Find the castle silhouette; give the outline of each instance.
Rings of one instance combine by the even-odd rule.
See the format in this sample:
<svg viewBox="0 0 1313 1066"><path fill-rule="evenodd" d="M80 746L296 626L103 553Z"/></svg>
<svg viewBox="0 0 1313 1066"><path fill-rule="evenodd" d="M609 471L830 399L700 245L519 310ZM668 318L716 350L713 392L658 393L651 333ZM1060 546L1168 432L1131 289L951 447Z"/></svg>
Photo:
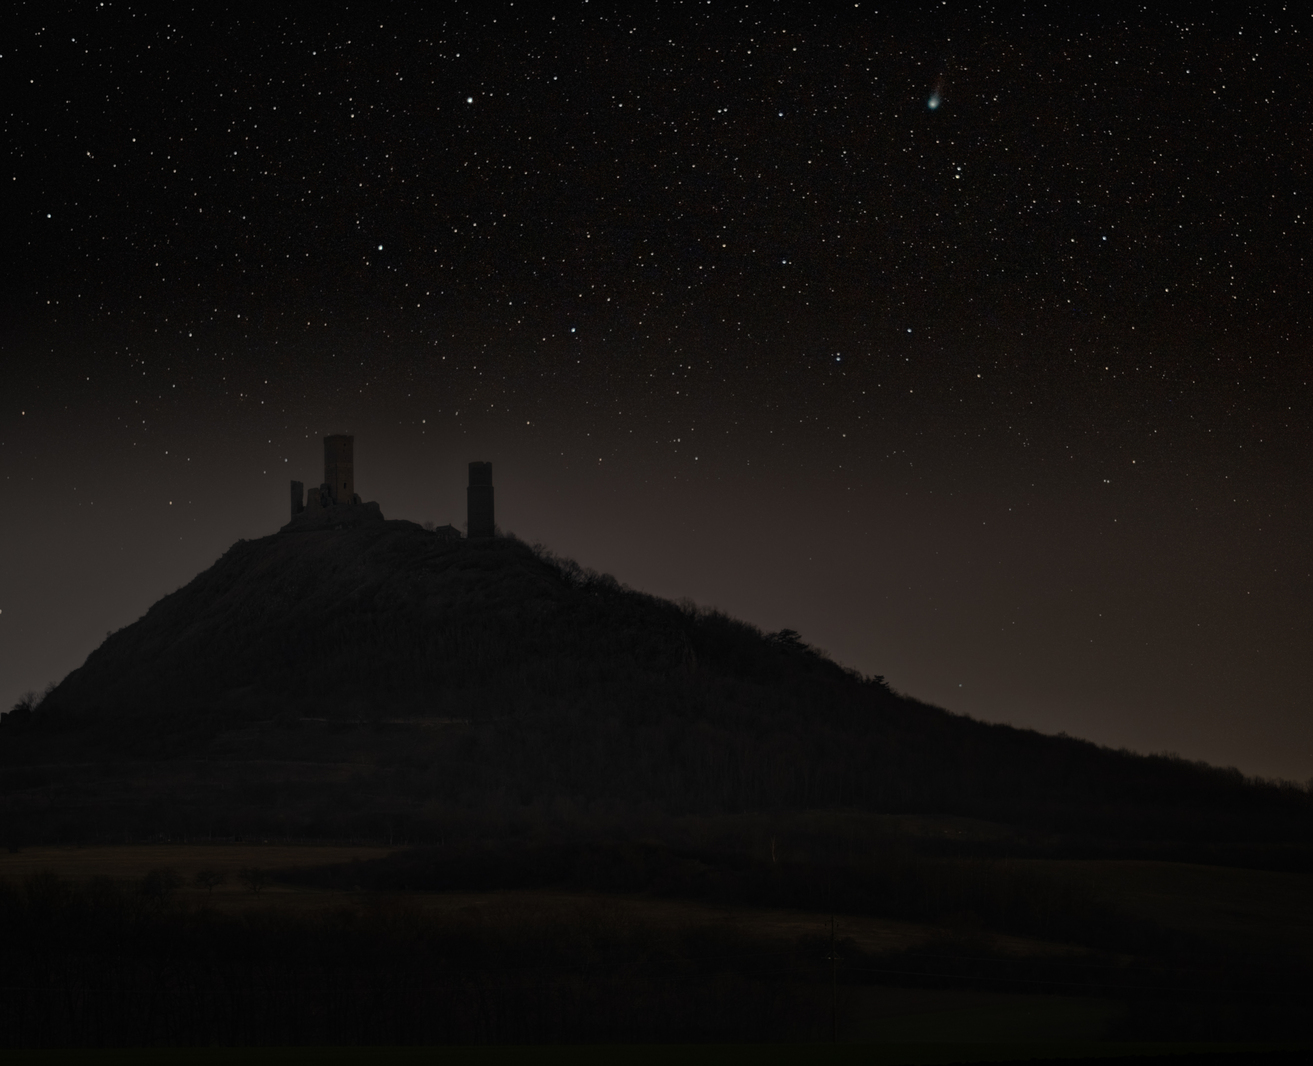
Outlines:
<svg viewBox="0 0 1313 1066"><path fill-rule="evenodd" d="M324 480L317 489L313 488L306 494L304 482L292 480L290 484L291 519L325 513L332 507L366 506L354 489L354 436L347 434L335 434L324 437ZM469 464L469 483L467 489L467 536L471 539L490 538L495 535L492 463L472 460ZM459 538L462 534L450 525L432 530L442 536Z"/></svg>

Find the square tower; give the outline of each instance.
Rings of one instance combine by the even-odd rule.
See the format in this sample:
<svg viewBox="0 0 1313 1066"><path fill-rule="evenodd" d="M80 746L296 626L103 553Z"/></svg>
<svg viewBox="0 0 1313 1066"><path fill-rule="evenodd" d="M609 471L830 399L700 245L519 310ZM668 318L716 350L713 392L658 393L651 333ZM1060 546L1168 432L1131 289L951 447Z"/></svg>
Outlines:
<svg viewBox="0 0 1313 1066"><path fill-rule="evenodd" d="M345 434L329 435L324 438L324 483L327 487L330 500L334 503L351 503L355 494L354 489L353 449L354 436Z"/></svg>
<svg viewBox="0 0 1313 1066"><path fill-rule="evenodd" d="M494 501L491 462L474 461L469 463L469 484L467 490L467 538L492 538L495 532L494 517Z"/></svg>

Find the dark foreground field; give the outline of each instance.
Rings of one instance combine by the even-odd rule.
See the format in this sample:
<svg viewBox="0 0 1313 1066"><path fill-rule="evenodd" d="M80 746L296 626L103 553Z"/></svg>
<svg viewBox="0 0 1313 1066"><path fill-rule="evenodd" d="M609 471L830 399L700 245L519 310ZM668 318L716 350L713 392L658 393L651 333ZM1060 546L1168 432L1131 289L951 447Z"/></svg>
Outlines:
<svg viewBox="0 0 1313 1066"><path fill-rule="evenodd" d="M7 1048L76 1047L591 1045L682 1044L878 1045L883 1051L860 1061L933 1062L1105 1053L1262 1049L1307 1040L1313 947L1309 875L1152 861L967 859L888 851L830 864L800 854L783 834L760 860L668 842L473 844L417 849L298 847L255 844L32 848L0 854L0 959L6 977L2 1042Z"/></svg>
<svg viewBox="0 0 1313 1066"><path fill-rule="evenodd" d="M377 1047L134 1049L24 1051L9 1053L5 1062L25 1066L153 1066L184 1061L202 1066L413 1066L557 1066L605 1066L620 1062L642 1066L795 1066L947 1066L960 1062L1026 1063L1030 1066L1078 1061L1089 1066L1106 1063L1129 1066L1303 1066L1309 1052L1303 1047L1274 1045L1102 1044L1031 1044L975 1044L953 1043L828 1044L514 1045L429 1048Z"/></svg>
<svg viewBox="0 0 1313 1066"><path fill-rule="evenodd" d="M26 1051L7 1054L5 1062L27 1066L153 1066L184 1061L202 1066L423 1066L554 1066L605 1066L619 1062L641 1066L791 1066L947 1066L960 1062L1026 1063L1030 1066L1078 1061L1089 1066L1105 1063L1129 1066L1300 1066L1307 1061L1307 1048L1270 1045L1058 1044L965 1044L961 1043L841 1044L822 1045L754 1044L648 1045L518 1045L429 1048L370 1047L266 1048L135 1049Z"/></svg>

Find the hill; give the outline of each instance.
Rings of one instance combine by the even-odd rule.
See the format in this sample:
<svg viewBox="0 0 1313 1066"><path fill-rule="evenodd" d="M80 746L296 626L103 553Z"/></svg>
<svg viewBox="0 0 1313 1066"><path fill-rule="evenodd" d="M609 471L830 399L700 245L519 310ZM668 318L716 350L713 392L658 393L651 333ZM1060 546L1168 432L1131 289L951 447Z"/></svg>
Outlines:
<svg viewBox="0 0 1313 1066"><path fill-rule="evenodd" d="M1105 749L1083 741L974 721L891 691L882 679L845 670L789 631L769 635L723 614L644 595L514 539L451 540L365 505L294 523L263 539L238 542L209 569L110 637L35 708L21 707L0 719L0 831L21 839L100 838L122 834L446 837L458 824L530 822L627 824L706 816L769 817L818 808L867 815L957 816L1014 827L967 832L957 845L1104 852L1150 847L1235 861L1303 865L1313 831L1313 803L1305 789L1247 781L1237 771Z"/></svg>

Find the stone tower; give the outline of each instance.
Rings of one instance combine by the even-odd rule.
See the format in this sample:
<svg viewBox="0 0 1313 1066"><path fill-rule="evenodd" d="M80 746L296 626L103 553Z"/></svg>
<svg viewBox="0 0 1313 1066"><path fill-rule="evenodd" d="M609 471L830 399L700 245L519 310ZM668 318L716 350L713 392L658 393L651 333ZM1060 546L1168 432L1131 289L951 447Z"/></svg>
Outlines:
<svg viewBox="0 0 1313 1066"><path fill-rule="evenodd" d="M354 498L353 435L340 434L324 437L324 483L327 487L330 503L352 503Z"/></svg>
<svg viewBox="0 0 1313 1066"><path fill-rule="evenodd" d="M474 461L469 463L469 484L467 490L467 507L468 517L467 536L471 539L494 537L494 497L492 479L492 464L488 462Z"/></svg>
<svg viewBox="0 0 1313 1066"><path fill-rule="evenodd" d="M305 510L304 496L304 485L301 481L292 480L290 486L291 502L291 518L295 519L297 515L301 513Z"/></svg>

